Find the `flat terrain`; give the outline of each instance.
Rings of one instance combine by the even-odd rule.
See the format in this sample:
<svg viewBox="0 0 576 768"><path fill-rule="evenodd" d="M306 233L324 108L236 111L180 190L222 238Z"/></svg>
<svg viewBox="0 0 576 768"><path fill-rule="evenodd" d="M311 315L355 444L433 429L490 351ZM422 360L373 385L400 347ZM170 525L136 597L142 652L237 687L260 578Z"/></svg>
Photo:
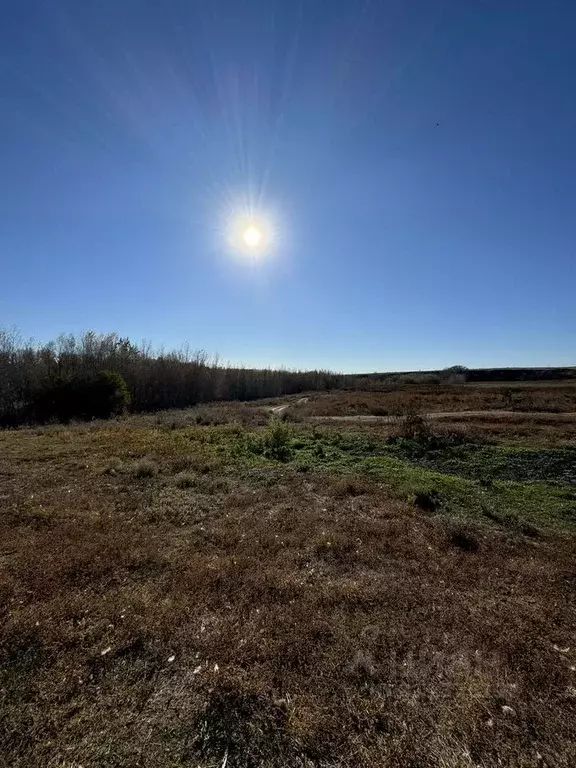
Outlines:
<svg viewBox="0 0 576 768"><path fill-rule="evenodd" d="M469 384L447 387L411 388L399 387L384 391L336 391L323 394L313 393L300 405L303 414L321 416L365 414L381 416L401 414L412 411L426 412L488 411L563 413L576 412L576 383L562 382L541 383L529 382L522 384L514 382L509 384L489 385L485 384ZM300 398L292 398L296 405Z"/></svg>
<svg viewBox="0 0 576 768"><path fill-rule="evenodd" d="M376 393L331 393L246 405L221 405L87 424L0 432L0 611L0 765L12 768L225 767L246 766L465 768L494 766L567 768L576 764L576 428L576 387L532 386L522 389L475 387ZM387 421L317 420L317 416L394 415Z"/></svg>

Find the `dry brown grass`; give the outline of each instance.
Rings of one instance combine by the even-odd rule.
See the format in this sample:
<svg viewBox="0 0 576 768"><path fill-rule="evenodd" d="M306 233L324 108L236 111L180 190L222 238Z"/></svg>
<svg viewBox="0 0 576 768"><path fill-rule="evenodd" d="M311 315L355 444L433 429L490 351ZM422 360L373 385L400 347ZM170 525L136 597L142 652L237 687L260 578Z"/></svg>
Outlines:
<svg viewBox="0 0 576 768"><path fill-rule="evenodd" d="M560 444L571 444L576 442L576 419L572 416L564 418L561 414L553 414L552 419L543 414L518 414L507 415L467 415L459 414L452 418L448 417L440 419L424 417L424 422L435 435L460 435L465 439L473 441L489 440L494 442L537 444L543 447L556 447ZM328 420L324 423L321 419L316 423L337 426L338 430L363 433L380 438L393 438L406 435L405 416L399 416L389 421L365 421L345 420L332 422Z"/></svg>
<svg viewBox="0 0 576 768"><path fill-rule="evenodd" d="M166 410L155 413L133 416L128 419L134 427L158 427L175 430L193 426L209 426L236 423L251 427L265 426L268 422L270 417L269 409L262 404L268 401L259 401L257 405L248 405L240 403L210 403L183 410Z"/></svg>
<svg viewBox="0 0 576 768"><path fill-rule="evenodd" d="M212 451L209 439L189 439L192 431L129 421L83 428L32 430L0 434L2 518L1 522L0 765L12 768L228 766L394 766L444 768L491 766L568 768L576 763L575 545L572 538L547 533L537 539L441 521L391 497L383 487L364 478L299 474L281 466L235 468ZM132 471L143 462L156 469L151 473Z"/></svg>
<svg viewBox="0 0 576 768"><path fill-rule="evenodd" d="M532 383L531 386L510 386L489 387L472 384L457 386L399 389L386 392L334 392L323 394L310 394L308 402L297 406L296 410L303 416L340 416L361 415L392 416L409 412L423 412L505 410L536 412L576 412L576 384L537 384Z"/></svg>
<svg viewBox="0 0 576 768"><path fill-rule="evenodd" d="M561 414L554 414L549 417L545 414L535 413L524 414L517 413L492 417L488 415L469 415L465 417L447 418L433 422L435 432L439 434L456 432L467 435L472 439L500 439L506 442L514 441L536 443L543 446L556 446L560 443L571 443L576 441L576 420L572 417L565 417Z"/></svg>

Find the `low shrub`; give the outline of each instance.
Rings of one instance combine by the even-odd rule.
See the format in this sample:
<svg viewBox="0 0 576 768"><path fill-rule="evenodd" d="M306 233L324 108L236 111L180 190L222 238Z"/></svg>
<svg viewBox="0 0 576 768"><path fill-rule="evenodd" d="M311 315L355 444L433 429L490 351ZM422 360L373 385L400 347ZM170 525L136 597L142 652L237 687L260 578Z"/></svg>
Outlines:
<svg viewBox="0 0 576 768"><path fill-rule="evenodd" d="M419 492L415 494L414 502L417 507L423 511L430 514L437 512L441 504L441 500L438 492L433 490L429 492Z"/></svg>
<svg viewBox="0 0 576 768"><path fill-rule="evenodd" d="M417 413L407 413L402 419L396 433L395 437L411 439L419 439L427 438L431 433L429 421L423 416Z"/></svg>
<svg viewBox="0 0 576 768"><path fill-rule="evenodd" d="M132 474L139 479L154 477L158 472L158 467L154 462L148 459L143 459L134 463L132 470Z"/></svg>
<svg viewBox="0 0 576 768"><path fill-rule="evenodd" d="M180 472L175 478L175 482L178 487L183 489L186 488L191 488L195 486L197 482L196 477L192 474L188 472Z"/></svg>
<svg viewBox="0 0 576 768"><path fill-rule="evenodd" d="M252 441L250 446L252 451L269 459L284 462L290 461L293 456L292 437L292 432L288 424L280 420L274 420L265 432Z"/></svg>

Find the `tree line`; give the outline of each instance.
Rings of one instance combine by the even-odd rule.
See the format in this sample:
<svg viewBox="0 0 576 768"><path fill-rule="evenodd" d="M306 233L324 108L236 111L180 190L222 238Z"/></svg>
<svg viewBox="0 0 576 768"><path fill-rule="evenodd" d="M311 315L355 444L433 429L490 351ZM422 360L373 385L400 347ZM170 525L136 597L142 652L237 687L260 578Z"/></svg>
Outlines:
<svg viewBox="0 0 576 768"><path fill-rule="evenodd" d="M17 331L0 329L0 427L78 419L103 418L125 411L139 412L188 407L204 402L234 400L246 401L304 392L337 389L388 390L406 387L459 386L467 382L560 379L576 378L576 368L470 369L456 365L443 370L396 373L341 374L323 370L253 369L221 364L217 358L212 359L203 351L193 351L188 345L174 351L154 350L149 343L135 344L130 340L115 333L101 334L91 331L78 335L60 335L53 341L44 344L24 340Z"/></svg>
<svg viewBox="0 0 576 768"><path fill-rule="evenodd" d="M187 346L175 351L154 350L148 342L138 345L116 333L104 334L88 331L79 336L62 335L53 341L43 344L24 340L16 330L0 330L0 427L15 426L28 423L43 423L53 420L85 419L109 416L128 408L132 413L193 406L199 403L222 400L251 400L309 391L328 390L344 386L345 376L321 370L301 371L278 369L252 369L221 364L218 359L212 359L203 351L193 351Z"/></svg>

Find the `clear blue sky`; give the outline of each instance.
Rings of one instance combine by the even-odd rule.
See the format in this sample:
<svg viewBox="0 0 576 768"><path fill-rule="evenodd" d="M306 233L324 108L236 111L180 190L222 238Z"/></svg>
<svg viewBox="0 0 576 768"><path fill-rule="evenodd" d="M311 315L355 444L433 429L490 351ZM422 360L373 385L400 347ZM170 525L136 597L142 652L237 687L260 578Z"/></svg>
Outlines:
<svg viewBox="0 0 576 768"><path fill-rule="evenodd" d="M245 365L323 366L339 370L426 369L459 363L471 366L576 364L576 5L568 0L159 0L3 0L0 33L0 322L40 339L91 328L176 347L184 341ZM226 218L250 203L276 231L268 257L252 260L232 251L226 241Z"/></svg>

